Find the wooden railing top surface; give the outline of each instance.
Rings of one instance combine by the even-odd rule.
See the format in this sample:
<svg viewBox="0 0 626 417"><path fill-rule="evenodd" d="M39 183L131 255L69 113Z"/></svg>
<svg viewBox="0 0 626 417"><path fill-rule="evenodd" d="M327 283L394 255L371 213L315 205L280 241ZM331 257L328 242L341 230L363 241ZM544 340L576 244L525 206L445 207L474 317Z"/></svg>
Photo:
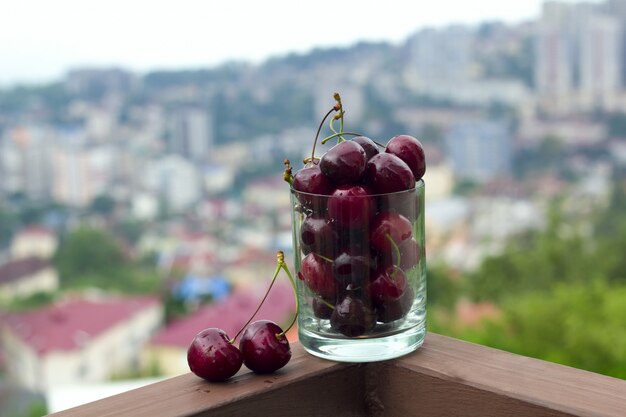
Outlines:
<svg viewBox="0 0 626 417"><path fill-rule="evenodd" d="M191 374L184 375L54 414L58 417L93 416L173 417L211 415L257 415L262 410L271 411L275 417L293 415L319 415L333 410L336 416L418 414L427 416L444 415L499 415L504 412L516 415L626 416L626 381L513 354L429 333L423 346L412 354L391 361L367 364L346 364L327 361L311 356L298 344L294 344L292 360L285 368L272 375L256 375L243 370L226 383L208 383ZM301 412L294 414L294 406Z"/></svg>

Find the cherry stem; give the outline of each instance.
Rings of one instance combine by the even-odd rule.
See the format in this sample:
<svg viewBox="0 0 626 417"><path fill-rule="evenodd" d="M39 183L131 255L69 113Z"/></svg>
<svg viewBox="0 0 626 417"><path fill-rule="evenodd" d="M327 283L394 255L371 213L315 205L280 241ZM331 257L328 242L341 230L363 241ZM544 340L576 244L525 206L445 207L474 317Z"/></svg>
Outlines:
<svg viewBox="0 0 626 417"><path fill-rule="evenodd" d="M267 298L271 289L275 282L279 272L284 264L284 255L282 251L278 251L277 256L277 264L275 272L270 284L263 298L259 304L255 311L246 323L242 327L237 333L230 341L231 344L233 344L237 338L242 332L250 323L259 311L261 307Z"/></svg>
<svg viewBox="0 0 626 417"><path fill-rule="evenodd" d="M335 262L331 259L322 255L316 253L315 255L326 261L330 263L334 263Z"/></svg>
<svg viewBox="0 0 626 417"><path fill-rule="evenodd" d="M376 141L372 140L376 145L382 148L386 148L386 146Z"/></svg>
<svg viewBox="0 0 626 417"><path fill-rule="evenodd" d="M291 185L293 184L293 181L292 168L288 159L285 159L283 163L284 163L285 167L285 172L284 170L283 177L284 181L285 181Z"/></svg>
<svg viewBox="0 0 626 417"><path fill-rule="evenodd" d="M331 304L327 301L325 300L321 297L317 295L315 295L316 300L317 299L324 304L330 308L334 310L335 308L335 306Z"/></svg>
<svg viewBox="0 0 626 417"><path fill-rule="evenodd" d="M288 277L292 286L295 298L296 307L296 311L292 320L289 326L282 332L276 335L279 338L285 336L294 325L296 322L298 316L299 306L299 299L295 282L292 275L284 261L284 256L279 268L281 268L284 270Z"/></svg>
<svg viewBox="0 0 626 417"><path fill-rule="evenodd" d="M328 136L321 141L322 144L324 144L329 140L339 136L346 135L358 136L362 136L362 134L354 132L338 132Z"/></svg>
<svg viewBox="0 0 626 417"><path fill-rule="evenodd" d="M337 111L335 106L329 110L320 123L316 135L312 149L311 158L312 160L315 159L315 150L318 138L323 125L325 121L330 115L333 111Z"/></svg>
<svg viewBox="0 0 626 417"><path fill-rule="evenodd" d="M385 236L389 241L393 249L394 254L396 258L396 262L394 262L394 266L400 267L401 253L398 246L393 239L389 233L388 232ZM395 275L395 269L392 275L396 276Z"/></svg>
<svg viewBox="0 0 626 417"><path fill-rule="evenodd" d="M336 106L338 106L338 114L334 116L333 120L337 119L337 117L340 121L340 128L339 133L343 133L344 123L344 112L340 95L339 93L335 92L333 97L336 101ZM341 134L338 138L338 143L345 140Z"/></svg>

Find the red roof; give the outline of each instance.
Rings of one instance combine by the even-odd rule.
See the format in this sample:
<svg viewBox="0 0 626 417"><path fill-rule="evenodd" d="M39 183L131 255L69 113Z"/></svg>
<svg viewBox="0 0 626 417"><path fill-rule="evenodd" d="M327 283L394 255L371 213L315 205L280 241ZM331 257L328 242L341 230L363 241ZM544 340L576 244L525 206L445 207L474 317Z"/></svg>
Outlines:
<svg viewBox="0 0 626 417"><path fill-rule="evenodd" d="M189 316L174 322L158 333L151 341L151 345L172 346L187 348L197 333L206 328L217 327L224 330L231 339L247 321L257 307L265 292L266 288L260 288L255 292L242 290L234 293L229 297L223 300L203 307ZM262 307L253 320L265 319L274 321L281 325L285 322L290 320L295 311L295 302L293 292L289 284L275 284Z"/></svg>
<svg viewBox="0 0 626 417"><path fill-rule="evenodd" d="M45 226L41 225L33 225L26 227L19 232L18 235L38 235L51 236L55 236L55 233L50 229Z"/></svg>
<svg viewBox="0 0 626 417"><path fill-rule="evenodd" d="M0 266L0 284L8 282L17 281L24 277L29 276L47 268L51 267L51 263L39 257L30 257L13 261L12 261Z"/></svg>
<svg viewBox="0 0 626 417"><path fill-rule="evenodd" d="M69 351L81 348L86 342L145 309L160 302L156 297L148 296L138 297L97 299L73 299L62 302L33 311L18 313L12 313L5 315L0 323L12 331L25 343L35 350L38 355L42 356L52 351Z"/></svg>

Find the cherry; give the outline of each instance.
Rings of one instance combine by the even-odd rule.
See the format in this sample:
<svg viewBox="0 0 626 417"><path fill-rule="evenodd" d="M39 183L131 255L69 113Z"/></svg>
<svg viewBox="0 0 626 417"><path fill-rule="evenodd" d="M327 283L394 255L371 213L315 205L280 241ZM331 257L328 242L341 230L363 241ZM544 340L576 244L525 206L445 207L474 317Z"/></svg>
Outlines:
<svg viewBox="0 0 626 417"><path fill-rule="evenodd" d="M331 269L331 261L325 259L314 253L310 253L302 260L301 269L298 274L298 278L303 281L313 291L325 299L334 299L336 292L336 286Z"/></svg>
<svg viewBox="0 0 626 417"><path fill-rule="evenodd" d="M316 297L314 297L311 304L314 315L318 318L323 319L329 319L331 316L334 308L329 305L329 303Z"/></svg>
<svg viewBox="0 0 626 417"><path fill-rule="evenodd" d="M374 215L376 207L376 201L371 195L372 193L365 187L358 185L344 185L337 188L328 199L328 216L337 223L337 225L342 227L361 228L368 224Z"/></svg>
<svg viewBox="0 0 626 417"><path fill-rule="evenodd" d="M348 251L342 251L335 259L332 265L332 271L335 279L344 289L350 284L360 286L369 280L370 264L370 256L355 254Z"/></svg>
<svg viewBox="0 0 626 417"><path fill-rule="evenodd" d="M291 357L291 352L289 343L281 328L276 323L266 320L260 320L252 323L245 330L241 338L239 347L243 358L243 362L248 368L256 373L271 373L281 368L287 364Z"/></svg>
<svg viewBox="0 0 626 417"><path fill-rule="evenodd" d="M372 222L370 236L370 243L372 247L385 257L389 253L396 250L395 245L398 247L412 238L412 226L410 221L405 217L397 213L389 212L385 212L377 215Z"/></svg>
<svg viewBox="0 0 626 417"><path fill-rule="evenodd" d="M377 306L376 309L376 317L379 322L386 323L397 320L405 316L411 309L415 295L413 290L410 286L406 286L404 292L397 298L389 300L384 303Z"/></svg>
<svg viewBox="0 0 626 417"><path fill-rule="evenodd" d="M325 153L320 160L319 166L321 171L334 183L338 185L353 184L359 181L365 170L367 160L365 151L362 146L355 142L351 141L343 141L334 146Z"/></svg>
<svg viewBox="0 0 626 417"><path fill-rule="evenodd" d="M207 328L198 333L194 338L187 351L187 360L191 371L198 376L212 382L224 381L238 372L241 367L243 359L242 353L232 344L224 331L216 328Z"/></svg>
<svg viewBox="0 0 626 417"><path fill-rule="evenodd" d="M412 189L415 185L415 181L413 173L407 164L395 155L387 153L379 153L371 158L367 163L364 176L365 183L371 186L374 191L378 194L390 193Z"/></svg>
<svg viewBox="0 0 626 417"><path fill-rule="evenodd" d="M318 164L314 163L310 163L295 174L292 180L292 186L294 190L299 191L296 195L301 204L310 210L315 205L319 205L319 201L316 201L316 195L330 195L334 189L334 186L328 178L322 173Z"/></svg>
<svg viewBox="0 0 626 417"><path fill-rule="evenodd" d="M351 139L352 141L357 143L362 146L365 151L366 155L366 160L370 159L375 155L380 153L379 149L375 142L369 138L364 136L358 136Z"/></svg>
<svg viewBox="0 0 626 417"><path fill-rule="evenodd" d="M324 218L312 215L306 217L301 225L300 234L300 240L302 249L305 255L306 254L313 252L326 257L332 257L334 247L333 242L337 241L337 234L328 220Z"/></svg>
<svg viewBox="0 0 626 417"><path fill-rule="evenodd" d="M410 239L405 241L398 247L399 249L400 260L398 261L395 251L380 253L377 254L378 266L384 268L394 265L399 266L404 272L412 268L418 264L421 254L421 248L415 239Z"/></svg>
<svg viewBox="0 0 626 417"><path fill-rule="evenodd" d="M399 298L405 290L407 286L406 277L402 270L395 266L392 266L378 271L370 285L370 292L373 304L378 306L395 299Z"/></svg>
<svg viewBox="0 0 626 417"><path fill-rule="evenodd" d="M406 163L413 173L415 180L418 180L422 178L426 169L425 155L423 147L419 140L409 135L398 135L390 139L386 146L385 152L395 155Z"/></svg>
<svg viewBox="0 0 626 417"><path fill-rule="evenodd" d="M354 337L359 336L367 332L373 328L375 324L375 313L359 298L349 292L341 302L336 305L330 318L331 327L337 331L349 337Z"/></svg>
<svg viewBox="0 0 626 417"><path fill-rule="evenodd" d="M284 366L291 359L291 352L285 334L296 322L297 314L293 317L292 322L284 333L279 326L272 322L262 320L250 324L253 318L257 314L267 297L281 269L285 271L292 286L296 300L296 312L298 308L298 300L295 283L290 271L284 261L284 255L283 251L278 251L276 269L266 294L250 318L233 339L229 340L225 332L216 328L205 329L196 335L188 349L187 358L190 369L196 375L210 381L223 381L235 374L241 367L242 363L255 372L262 373L272 372ZM240 350L235 347L233 343L245 328L245 332L240 341Z"/></svg>

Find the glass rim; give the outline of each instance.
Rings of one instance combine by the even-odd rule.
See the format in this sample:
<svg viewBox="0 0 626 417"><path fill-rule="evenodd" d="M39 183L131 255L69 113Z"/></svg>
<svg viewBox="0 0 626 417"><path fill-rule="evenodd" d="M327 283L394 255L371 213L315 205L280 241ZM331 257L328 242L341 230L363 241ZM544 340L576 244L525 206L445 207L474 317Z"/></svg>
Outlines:
<svg viewBox="0 0 626 417"><path fill-rule="evenodd" d="M414 193L419 190L425 188L425 183L422 177L416 182L415 186L409 189L405 190L388 193L369 194L361 196L352 196L349 198L364 198L369 197L390 196L406 194ZM307 192L295 190L291 185L290 190L292 195L295 194L307 196L316 197L331 198L333 195L307 193ZM359 185L358 183L354 185Z"/></svg>

